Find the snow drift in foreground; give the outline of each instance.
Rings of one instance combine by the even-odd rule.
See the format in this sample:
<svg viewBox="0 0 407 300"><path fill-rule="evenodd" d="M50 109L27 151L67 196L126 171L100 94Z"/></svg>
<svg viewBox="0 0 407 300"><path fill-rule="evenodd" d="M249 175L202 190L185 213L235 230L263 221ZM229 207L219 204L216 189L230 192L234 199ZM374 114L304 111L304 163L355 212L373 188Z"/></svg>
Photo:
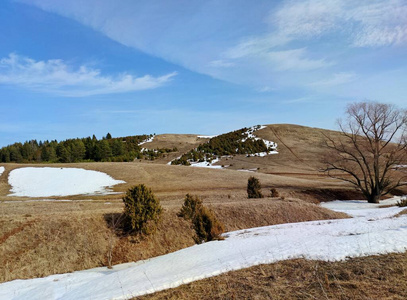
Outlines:
<svg viewBox="0 0 407 300"><path fill-rule="evenodd" d="M2 175L5 170L6 169L2 166L0 166L0 177Z"/></svg>
<svg viewBox="0 0 407 300"><path fill-rule="evenodd" d="M67 196L85 194L106 194L113 193L107 188L125 182L121 180L116 180L106 174L101 172L76 168L56 168L46 167L42 168L34 167L26 167L12 170L9 175L9 183L12 187L10 196L33 197Z"/></svg>
<svg viewBox="0 0 407 300"><path fill-rule="evenodd" d="M355 257L393 252L404 252L407 248L407 215L392 217L404 209L398 207L380 208L368 208L367 210L359 208L359 216L351 219L331 220L294 223L248 229L226 233L224 241L216 241L193 246L173 253L142 261L115 266L111 271L105 267L29 280L16 280L0 284L0 299L127 299L140 295L146 294L173 287L233 270L237 270L255 265L296 258L302 258L332 261Z"/></svg>

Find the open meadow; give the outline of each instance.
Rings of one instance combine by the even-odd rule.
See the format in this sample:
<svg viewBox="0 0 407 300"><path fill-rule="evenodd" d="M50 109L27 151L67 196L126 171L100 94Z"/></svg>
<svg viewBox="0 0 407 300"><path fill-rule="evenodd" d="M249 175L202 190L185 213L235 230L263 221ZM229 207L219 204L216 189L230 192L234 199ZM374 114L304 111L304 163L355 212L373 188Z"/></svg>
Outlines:
<svg viewBox="0 0 407 300"><path fill-rule="evenodd" d="M149 259L195 246L194 231L189 222L177 216L186 194L198 195L224 225L225 232L282 224L324 220L336 220L352 218L346 211L334 211L319 205L321 201L360 199L361 195L349 185L326 176L318 170L322 130L286 125L271 125L259 131L258 135L265 139L279 139L278 154L261 157L249 157L240 154L227 159L234 162L233 166L217 169L188 166L168 165L169 157L152 161L138 160L131 162L95 162L52 164L2 164L4 171L0 178L0 282L6 282L18 279L36 278L106 266L110 263L115 265ZM153 299L193 299L197 297L208 299L246 298L251 299L265 298L286 299L328 298L347 299L369 297L377 298L378 290L353 294L352 290L369 289L380 279L390 286L393 281L397 283L394 287L382 292L383 297L401 298L407 294L406 269L399 264L405 260L405 254L362 258L336 263L295 259L232 272L153 295ZM81 179L76 184L68 180L61 187L73 184L72 194L37 196L10 195L12 190L9 179L13 171L34 168L27 174L28 181L35 180L33 170L55 170L64 171L81 169L102 172L116 180L107 191L88 194L74 194ZM123 212L123 196L127 189L138 184L144 184L151 188L163 207L163 214L155 234L145 236L132 236L120 234L114 222ZM154 141L142 146L153 147L156 142L162 147L175 146L175 140L179 141L178 147L186 152L195 146L196 136L187 136L183 139L176 135L166 135L162 140L158 135ZM246 190L248 178L254 175L260 180L264 198L248 199ZM56 190L59 185L53 178L42 191ZM270 197L270 188L276 188L280 195ZM388 268L379 268L383 261ZM258 263L241 265L247 267ZM75 171L74 177L81 174Z"/></svg>

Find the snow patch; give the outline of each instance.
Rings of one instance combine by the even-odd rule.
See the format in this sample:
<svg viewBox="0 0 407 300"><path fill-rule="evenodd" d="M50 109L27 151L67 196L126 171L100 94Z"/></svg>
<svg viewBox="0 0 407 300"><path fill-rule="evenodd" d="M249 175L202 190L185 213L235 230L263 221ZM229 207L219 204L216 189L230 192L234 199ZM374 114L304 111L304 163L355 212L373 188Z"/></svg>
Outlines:
<svg viewBox="0 0 407 300"><path fill-rule="evenodd" d="M244 133L247 134L247 138L242 139L242 142L244 142L248 139L258 140L262 140L266 146L269 151L265 152L250 154L248 155L249 157L254 156L258 156L263 157L272 154L278 154L277 148L278 144L274 142L270 141L258 137L253 133L255 132L262 129L266 128L266 126L262 125L258 125L248 128L248 130Z"/></svg>
<svg viewBox="0 0 407 300"><path fill-rule="evenodd" d="M217 166L213 165L221 159L215 159L210 162L206 161L202 162L191 162L191 166L194 167L201 167L208 168L219 169L223 169L223 167L219 165L215 165Z"/></svg>
<svg viewBox="0 0 407 300"><path fill-rule="evenodd" d="M155 136L151 136L151 137L147 139L142 142L141 142L138 144L139 146L144 144L147 143L152 142L153 141Z"/></svg>
<svg viewBox="0 0 407 300"><path fill-rule="evenodd" d="M0 166L0 177L2 175L5 170L6 169L2 166Z"/></svg>
<svg viewBox="0 0 407 300"><path fill-rule="evenodd" d="M405 196L400 197L396 196L385 200L381 200L379 204L369 203L365 200L345 200L343 201L339 200L320 203L321 206L335 211L342 212L346 213L354 217L367 217L374 218L383 214L383 213L387 216L389 216L385 213L389 210L384 210L383 206L384 207L391 205L396 206L397 202L405 198Z"/></svg>
<svg viewBox="0 0 407 300"><path fill-rule="evenodd" d="M215 137L218 135L200 135L198 136L197 137L197 138L208 139L210 139Z"/></svg>
<svg viewBox="0 0 407 300"><path fill-rule="evenodd" d="M236 171L247 172L257 172L258 169L257 168L254 168L250 169L240 169Z"/></svg>
<svg viewBox="0 0 407 300"><path fill-rule="evenodd" d="M262 152L251 154L246 155L249 157L263 157L268 155L277 154L278 154L278 152L274 150L275 151L264 152Z"/></svg>
<svg viewBox="0 0 407 300"><path fill-rule="evenodd" d="M126 182L121 180L116 180L104 173L96 171L77 168L56 168L46 167L42 168L32 167L26 167L12 170L9 175L9 183L12 187L10 196L35 197L65 196L85 194L110 194L114 193L108 188Z"/></svg>
<svg viewBox="0 0 407 300"><path fill-rule="evenodd" d="M370 215L348 219L316 221L276 225L236 231L224 234L225 240L215 241L193 246L179 251L147 260L115 266L110 270L106 268L100 268L27 280L16 280L0 284L0 299L129 299L133 297L179 286L193 281L260 264L266 264L289 259L302 258L329 261L345 260L350 257L357 257L395 252L403 252L407 250L407 215L392 217L404 209L399 207L379 208L367 208L376 211L374 218ZM366 210L367 206L356 203L353 210Z"/></svg>

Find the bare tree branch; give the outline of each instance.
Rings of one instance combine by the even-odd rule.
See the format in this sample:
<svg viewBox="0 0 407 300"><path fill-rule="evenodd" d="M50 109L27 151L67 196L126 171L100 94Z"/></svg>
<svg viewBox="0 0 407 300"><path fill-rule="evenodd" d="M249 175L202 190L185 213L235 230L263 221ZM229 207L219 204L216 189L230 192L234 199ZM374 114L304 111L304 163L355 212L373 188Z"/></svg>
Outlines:
<svg viewBox="0 0 407 300"><path fill-rule="evenodd" d="M386 195L396 188L407 185L407 172L397 167L403 165L407 166L407 111L398 109L393 105L371 102L363 102L349 105L346 111L347 117L346 122L338 121L341 137L337 140L325 134L325 146L329 153L325 161L326 166L324 170L331 177L348 182L362 191L368 201L372 203L378 203L381 196Z"/></svg>

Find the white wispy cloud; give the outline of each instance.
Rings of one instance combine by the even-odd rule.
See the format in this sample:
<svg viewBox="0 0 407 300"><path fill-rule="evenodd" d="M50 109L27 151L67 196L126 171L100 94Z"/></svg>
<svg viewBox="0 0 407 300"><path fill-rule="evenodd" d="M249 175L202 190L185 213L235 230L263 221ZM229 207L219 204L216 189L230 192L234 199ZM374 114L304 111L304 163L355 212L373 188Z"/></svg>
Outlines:
<svg viewBox="0 0 407 300"><path fill-rule="evenodd" d="M341 73L336 73L330 78L329 78L311 83L310 86L314 86L327 87L335 86L351 82L358 79L357 75L355 73L351 72L339 72Z"/></svg>
<svg viewBox="0 0 407 300"><path fill-rule="evenodd" d="M294 88L301 89L308 95L310 91L337 93L345 91L366 93L379 90L391 92L381 85L349 90L344 85L357 84L361 79L373 76L372 68L379 78L386 68L394 68L394 48L407 46L407 0L289 0L279 1L257 0L254 5L251 1L237 0L211 1L202 2L186 1L181 11L176 1L167 1L160 6L149 2L125 0L119 2L110 0L66 1L17 0L75 20L122 44L182 66L190 70L259 90L266 86L274 89L290 91ZM372 66L378 58L390 61L387 66L385 61L378 67ZM352 77L352 71L359 76Z"/></svg>
<svg viewBox="0 0 407 300"><path fill-rule="evenodd" d="M286 71L290 70L303 71L313 70L323 68L330 66L334 64L333 62L328 62L323 59L314 60L312 59L306 58L306 51L305 47L300 49L294 49L290 50L269 52L266 54L266 58L271 61L274 68L278 71Z"/></svg>
<svg viewBox="0 0 407 300"><path fill-rule="evenodd" d="M275 31L272 33L280 37L285 37L287 41L310 39L333 33L346 35L348 45L359 47L376 47L407 44L407 2L403 0L380 0L364 1L342 0L297 0L295 1L287 1L276 11L272 11L268 19L269 23L275 26Z"/></svg>
<svg viewBox="0 0 407 300"><path fill-rule="evenodd" d="M263 36L257 36L247 37L243 39L236 45L230 48L224 52L224 56L230 59L238 59L243 57L260 55L268 52L272 49L278 46L284 45L292 39L283 35L276 35L268 34Z"/></svg>
<svg viewBox="0 0 407 300"><path fill-rule="evenodd" d="M130 92L157 88L169 82L177 73L175 72L158 77L147 75L140 77L136 77L127 73L120 74L114 77L102 75L100 70L89 68L83 65L76 68L67 65L63 60L57 59L52 59L45 61L39 61L12 53L7 57L0 59L0 84L4 84L20 86L31 90L43 92L69 97L79 97L95 95Z"/></svg>
<svg viewBox="0 0 407 300"><path fill-rule="evenodd" d="M338 25L338 19L342 15L344 3L344 0L304 0L300 1L286 1L276 12L272 12L268 18L268 22L276 26L277 30L277 35L286 37L289 40L300 38L301 39L318 36L337 27Z"/></svg>
<svg viewBox="0 0 407 300"><path fill-rule="evenodd" d="M349 18L359 23L360 28L353 33L353 45L359 47L377 47L393 45L403 45L407 44L407 2L402 0L390 0L386 1L374 1L369 5L357 7L349 12Z"/></svg>
<svg viewBox="0 0 407 300"><path fill-rule="evenodd" d="M211 61L209 65L216 68L226 68L234 66L235 64L229 61L225 60L213 60L215 61Z"/></svg>

